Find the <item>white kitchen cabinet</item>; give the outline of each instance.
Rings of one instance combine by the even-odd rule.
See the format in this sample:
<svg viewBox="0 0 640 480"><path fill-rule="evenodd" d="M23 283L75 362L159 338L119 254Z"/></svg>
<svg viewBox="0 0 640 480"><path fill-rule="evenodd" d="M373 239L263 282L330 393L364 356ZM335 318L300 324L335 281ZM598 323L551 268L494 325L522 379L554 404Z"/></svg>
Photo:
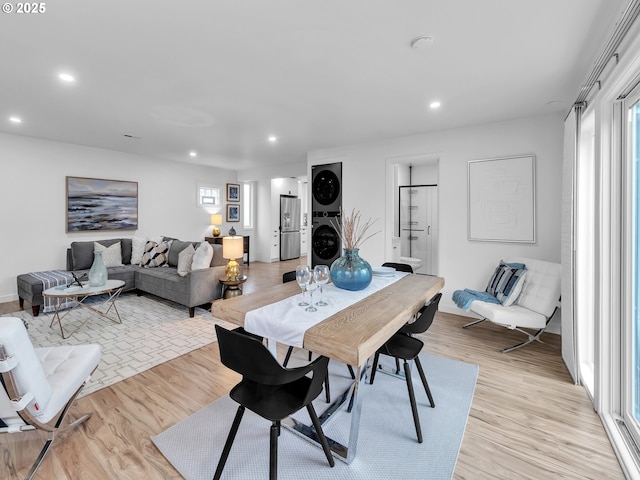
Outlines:
<svg viewBox="0 0 640 480"><path fill-rule="evenodd" d="M301 256L303 256L307 255L308 249L308 227L301 227L301 245L300 252Z"/></svg>

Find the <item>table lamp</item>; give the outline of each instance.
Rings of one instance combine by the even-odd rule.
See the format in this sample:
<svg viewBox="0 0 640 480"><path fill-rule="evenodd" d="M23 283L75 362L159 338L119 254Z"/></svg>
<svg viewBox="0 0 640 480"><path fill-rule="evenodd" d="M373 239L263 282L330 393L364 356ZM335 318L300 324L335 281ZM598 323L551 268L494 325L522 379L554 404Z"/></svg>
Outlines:
<svg viewBox="0 0 640 480"><path fill-rule="evenodd" d="M217 238L220 234L219 224L220 226L222 222L222 214L218 213L216 214L211 214L211 218L210 222L213 228L212 229L212 236Z"/></svg>
<svg viewBox="0 0 640 480"><path fill-rule="evenodd" d="M225 270L225 273L228 279L234 281L240 277L240 267L236 259L244 256L244 241L242 236L228 236L223 238L223 257L229 260Z"/></svg>

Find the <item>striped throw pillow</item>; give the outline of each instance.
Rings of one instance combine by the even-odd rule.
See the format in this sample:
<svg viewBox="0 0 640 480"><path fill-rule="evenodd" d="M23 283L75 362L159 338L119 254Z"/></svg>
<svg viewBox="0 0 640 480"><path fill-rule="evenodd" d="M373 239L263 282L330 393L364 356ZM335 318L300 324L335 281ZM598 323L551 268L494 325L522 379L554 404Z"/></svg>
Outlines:
<svg viewBox="0 0 640 480"><path fill-rule="evenodd" d="M496 297L502 305L507 306L511 305L515 303L521 291L526 275L526 270L524 265L512 265L501 261L495 270L487 285L486 292Z"/></svg>

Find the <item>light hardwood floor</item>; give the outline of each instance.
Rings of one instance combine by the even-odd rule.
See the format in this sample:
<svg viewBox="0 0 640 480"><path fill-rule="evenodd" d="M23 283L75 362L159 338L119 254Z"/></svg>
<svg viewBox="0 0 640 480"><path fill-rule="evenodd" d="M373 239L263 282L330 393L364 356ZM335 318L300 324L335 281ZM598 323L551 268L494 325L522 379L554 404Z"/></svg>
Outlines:
<svg viewBox="0 0 640 480"><path fill-rule="evenodd" d="M478 382L455 472L455 479L620 479L624 478L600 421L583 388L572 384L560 356L559 337L549 334L542 337L553 346L534 344L507 354L500 353L499 349L522 339L520 334L485 323L463 330L467 318L439 312L431 329L423 337L426 352L480 365ZM84 426L57 439L38 472L36 479L110 480L115 479L177 479L182 478L156 449L150 438L224 395L238 380L238 376L221 365L216 344L212 344L80 399L70 414L70 418L87 411L93 411L93 416ZM32 434L32 442L14 442L6 439L12 435L0 435L4 472L0 470L0 478L22 478L24 472L6 471L16 458L25 463L39 450L40 434ZM245 294L280 280L283 272L294 269L301 260L269 264L254 262L246 271L249 278L244 288ZM16 305L0 304L0 313L9 313L18 309Z"/></svg>

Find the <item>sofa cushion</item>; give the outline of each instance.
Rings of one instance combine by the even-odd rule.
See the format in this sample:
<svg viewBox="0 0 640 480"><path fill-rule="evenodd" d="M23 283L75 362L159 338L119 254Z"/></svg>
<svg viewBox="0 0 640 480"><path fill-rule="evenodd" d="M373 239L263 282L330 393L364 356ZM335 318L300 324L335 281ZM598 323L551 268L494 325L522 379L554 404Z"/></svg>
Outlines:
<svg viewBox="0 0 640 480"><path fill-rule="evenodd" d="M519 305L513 305L506 307L500 304L494 304L476 300L471 303L470 309L474 312L496 323L512 329L517 327L524 328L539 329L545 327L547 319L544 315Z"/></svg>
<svg viewBox="0 0 640 480"><path fill-rule="evenodd" d="M121 280L125 282L123 289L123 291L129 291L136 288L135 281L135 271L143 267L138 266L124 265L119 267L112 267L108 268L108 278L111 280ZM81 279L81 281L87 281L89 269L86 270L78 270L75 272L77 277Z"/></svg>
<svg viewBox="0 0 640 480"><path fill-rule="evenodd" d="M71 249L71 255L73 263L73 270L78 270L89 269L93 263L94 255L94 241L82 241L80 242L72 242L70 247ZM99 240L98 243L107 247L119 242L121 242L125 239L109 239L107 240Z"/></svg>
<svg viewBox="0 0 640 480"><path fill-rule="evenodd" d="M63 345L51 347L41 347L34 349L42 365L48 380L52 387L52 395L46 407L41 414L40 421L48 422L54 419L70 398L89 377L100 361L101 355L101 346L97 344L84 344L80 345Z"/></svg>
<svg viewBox="0 0 640 480"><path fill-rule="evenodd" d="M561 274L562 268L561 264L534 259L518 257L511 257L506 259L507 262L526 262L527 270L527 276L517 302L517 304L548 317L552 315L559 301L561 290Z"/></svg>
<svg viewBox="0 0 640 480"><path fill-rule="evenodd" d="M211 266L211 262L213 257L214 251L212 247L207 241L200 243L194 255L192 265L192 270L196 270L208 268Z"/></svg>
<svg viewBox="0 0 640 480"><path fill-rule="evenodd" d="M172 242L165 242L165 241L158 243L151 240L146 243L144 253L140 265L147 268L160 267L168 264L168 256Z"/></svg>
<svg viewBox="0 0 640 480"><path fill-rule="evenodd" d="M175 301L175 298L186 297L188 292L189 284L185 278L178 275L177 269L169 267L163 268L140 269L136 271L136 287L146 292L149 292L160 297L169 299Z"/></svg>
<svg viewBox="0 0 640 480"><path fill-rule="evenodd" d="M181 252L186 248L191 245L194 247L194 251L198 244L196 241L194 246L192 242L176 240L172 240L171 248L169 252L168 262L169 266L174 267L178 267L178 257ZM165 239L166 242L166 236Z"/></svg>
<svg viewBox="0 0 640 480"><path fill-rule="evenodd" d="M138 236L134 236L131 240L132 240L132 252L130 262L133 265L139 265L142 259L144 253L144 249L147 241L147 237Z"/></svg>
<svg viewBox="0 0 640 480"><path fill-rule="evenodd" d="M195 250L192 244L188 244L178 255L178 260L177 271L179 276L185 276L190 271L192 267L193 257L195 253ZM172 244L172 250L174 247Z"/></svg>
<svg viewBox="0 0 640 480"><path fill-rule="evenodd" d="M220 266L225 266L227 262L222 255L223 249L222 245L218 244L212 244L213 252L213 256L211 260L210 267Z"/></svg>
<svg viewBox="0 0 640 480"><path fill-rule="evenodd" d="M106 268L112 267L123 266L122 257L122 253L121 242L119 241L107 247L97 242L94 242L94 252L98 252L102 253L103 262Z"/></svg>

